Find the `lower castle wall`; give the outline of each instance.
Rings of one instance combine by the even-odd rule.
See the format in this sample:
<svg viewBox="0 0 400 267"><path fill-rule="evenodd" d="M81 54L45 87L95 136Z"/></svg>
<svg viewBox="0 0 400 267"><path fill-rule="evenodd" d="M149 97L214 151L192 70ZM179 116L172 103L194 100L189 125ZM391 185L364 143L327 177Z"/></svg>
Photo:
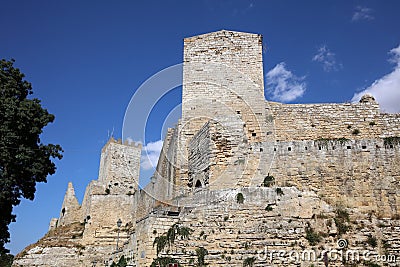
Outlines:
<svg viewBox="0 0 400 267"><path fill-rule="evenodd" d="M341 202L351 207L367 212L373 211L382 215L392 215L399 214L400 200L400 193L398 189L400 178L400 147L385 148L382 139L362 140L353 141L343 144L333 142L307 141L277 142L274 146L276 150L273 155L273 164L269 171L279 185L294 185L302 189L315 191L325 199L334 203Z"/></svg>
<svg viewBox="0 0 400 267"><path fill-rule="evenodd" d="M120 229L126 228L128 225L132 225L133 217L133 202L134 197L131 195L112 195L104 194L102 195L90 195L90 213L87 214L85 220L86 223L83 238L86 244L98 243L109 244L115 244L116 242L118 229L117 222L121 218L122 224Z"/></svg>
<svg viewBox="0 0 400 267"><path fill-rule="evenodd" d="M210 266L243 266L245 260L252 257L256 260L253 266L296 266L307 267L312 265L319 266L324 266L319 254L325 249L329 251L338 250L337 241L341 238L346 239L350 249L359 252L361 256L366 251L372 258L375 254L397 256L400 250L400 225L398 220L384 219L379 219L355 212L350 213L350 230L342 237L338 236L336 224L334 220L336 207L329 205L312 192L301 191L293 187L281 187L282 194L278 194L276 188L258 188L231 189L214 191L206 190L200 190L190 197L181 199L189 205L183 209L179 217L167 216L160 214L152 214L138 222L135 235L138 241L135 249L137 257L136 266L149 266L156 256L156 247L152 245L156 237L167 232L172 225L177 222L194 230L187 240L177 240L157 256L164 257L172 257L178 260L182 266L197 266L197 260L196 249L203 247L209 252L204 261ZM314 251L317 256L314 261L298 258L298 262L287 254L280 257L276 254L271 258L271 254L261 254L266 250L270 253L281 251L299 253L306 251ZM308 225L320 236L321 240L317 245L311 246L306 238L306 229ZM377 247L371 247L366 241L371 235L379 240ZM330 261L329 266L343 266L342 262L336 258ZM237 193L242 193L244 197L244 204L239 204L236 200ZM397 266L395 262L391 262L388 266ZM272 208L266 211L267 206Z"/></svg>

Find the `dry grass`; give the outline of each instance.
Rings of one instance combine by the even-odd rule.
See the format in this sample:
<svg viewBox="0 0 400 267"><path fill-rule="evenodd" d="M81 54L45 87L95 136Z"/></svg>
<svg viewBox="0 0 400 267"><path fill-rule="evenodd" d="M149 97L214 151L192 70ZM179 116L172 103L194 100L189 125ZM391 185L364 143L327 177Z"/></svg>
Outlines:
<svg viewBox="0 0 400 267"><path fill-rule="evenodd" d="M16 255L15 259L23 258L28 252L30 250L35 247L66 247L70 248L85 249L80 243L83 233L84 229L84 225L80 223L74 223L66 226L62 226L48 232L45 236L35 243L28 246L22 251Z"/></svg>

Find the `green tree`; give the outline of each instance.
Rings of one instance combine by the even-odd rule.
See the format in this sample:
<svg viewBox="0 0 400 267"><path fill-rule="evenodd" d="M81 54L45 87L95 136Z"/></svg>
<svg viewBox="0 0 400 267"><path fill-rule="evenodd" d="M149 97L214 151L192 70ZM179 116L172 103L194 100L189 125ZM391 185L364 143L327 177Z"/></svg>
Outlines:
<svg viewBox="0 0 400 267"><path fill-rule="evenodd" d="M11 266L13 262L13 257L14 259L13 255L5 253L4 253L0 255L0 267L11 267Z"/></svg>
<svg viewBox="0 0 400 267"><path fill-rule="evenodd" d="M46 145L41 142L40 137L43 128L49 123L54 122L54 116L41 106L40 99L27 97L33 93L31 84L24 79L24 74L17 68L13 66L14 60L9 61L2 59L0 61L0 215L0 256L2 257L9 251L4 248L6 243L10 241L9 224L15 221L16 216L12 212L13 207L20 203L22 197L33 201L37 182L47 182L47 176L55 173L56 167L51 159L55 158L62 159L62 148L58 145L50 144Z"/></svg>

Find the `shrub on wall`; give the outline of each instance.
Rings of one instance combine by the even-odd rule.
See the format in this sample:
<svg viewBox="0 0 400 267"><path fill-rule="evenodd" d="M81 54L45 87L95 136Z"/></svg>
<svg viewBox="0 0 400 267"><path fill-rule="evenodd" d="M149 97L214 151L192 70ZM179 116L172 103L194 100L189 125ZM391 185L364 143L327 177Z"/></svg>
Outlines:
<svg viewBox="0 0 400 267"><path fill-rule="evenodd" d="M242 193L238 193L236 196L236 199L237 203L242 204L243 204L244 200L244 197Z"/></svg>

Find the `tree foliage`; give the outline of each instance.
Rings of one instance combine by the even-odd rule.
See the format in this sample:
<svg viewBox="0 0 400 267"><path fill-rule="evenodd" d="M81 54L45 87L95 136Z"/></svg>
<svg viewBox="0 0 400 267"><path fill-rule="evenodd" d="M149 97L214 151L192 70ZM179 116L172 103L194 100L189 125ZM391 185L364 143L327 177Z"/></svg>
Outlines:
<svg viewBox="0 0 400 267"><path fill-rule="evenodd" d="M13 66L14 60L9 61L2 59L0 61L0 211L1 215L0 220L0 256L8 252L4 247L5 243L9 242L10 235L8 225L15 220L16 216L12 212L13 207L20 203L22 197L33 201L37 182L47 182L47 176L55 173L56 167L51 159L56 158L61 159L62 148L58 145L48 144L46 145L41 142L40 135L44 127L49 123L54 122L54 116L41 106L40 100L36 98L27 98L33 93L31 84L24 79L24 74L17 68Z"/></svg>
<svg viewBox="0 0 400 267"><path fill-rule="evenodd" d="M0 254L0 267L11 267L13 262L13 257L14 259L13 255L5 253L1 253L3 254Z"/></svg>
<svg viewBox="0 0 400 267"><path fill-rule="evenodd" d="M188 239L190 234L194 231L193 230L187 227L182 226L178 223L176 223L170 227L166 234L165 234L155 237L153 244L153 247L156 246L156 251L157 255L162 251L163 251L166 246L171 247L177 238L180 238L181 240Z"/></svg>

